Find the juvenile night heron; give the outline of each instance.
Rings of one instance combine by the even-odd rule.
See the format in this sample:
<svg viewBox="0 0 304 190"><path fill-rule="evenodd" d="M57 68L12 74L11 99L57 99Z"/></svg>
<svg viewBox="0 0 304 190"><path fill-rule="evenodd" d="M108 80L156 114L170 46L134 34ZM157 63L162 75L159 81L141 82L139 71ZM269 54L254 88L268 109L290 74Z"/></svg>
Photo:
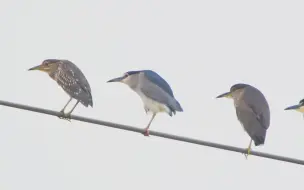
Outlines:
<svg viewBox="0 0 304 190"><path fill-rule="evenodd" d="M110 82L121 82L127 85L134 91L139 95L143 102L146 113L152 112L152 117L145 129L144 135L149 137L149 128L151 124L157 113L162 112L166 112L171 116L177 112L184 112L181 106L174 96L171 88L167 82L160 76L155 72L151 70L140 70L138 71L132 71L126 72L123 76L107 81Z"/></svg>
<svg viewBox="0 0 304 190"><path fill-rule="evenodd" d="M301 113L303 113L303 118L304 116L304 99L303 99L299 101L299 104L291 106L288 107L283 110L293 110L297 111Z"/></svg>
<svg viewBox="0 0 304 190"><path fill-rule="evenodd" d="M246 158L250 154L252 141L254 140L255 146L263 145L265 141L266 136L266 132L269 127L270 123L270 111L268 103L263 94L256 88L252 86L247 84L243 84L239 83L234 85L230 88L230 92L227 92L216 97L220 98L224 97L233 99L237 117L244 129L251 138L247 151Z"/></svg>
<svg viewBox="0 0 304 190"><path fill-rule="evenodd" d="M93 107L93 103L90 85L84 75L81 71L75 64L68 60L58 59L47 59L42 62L42 64L31 68L28 70L37 70L45 72L62 87L65 92L71 97L64 107L60 112L62 113L64 117L58 117L60 118L70 120L70 115L79 103L80 102L86 107L90 106ZM73 98L77 100L77 102L71 110L70 112L66 113L64 112L66 108Z"/></svg>

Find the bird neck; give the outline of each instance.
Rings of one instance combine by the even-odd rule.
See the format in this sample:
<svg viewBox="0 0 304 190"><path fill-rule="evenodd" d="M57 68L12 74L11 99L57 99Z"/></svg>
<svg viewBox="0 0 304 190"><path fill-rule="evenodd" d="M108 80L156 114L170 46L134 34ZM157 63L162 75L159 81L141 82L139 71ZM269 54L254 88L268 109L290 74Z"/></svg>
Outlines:
<svg viewBox="0 0 304 190"><path fill-rule="evenodd" d="M55 80L56 76L55 75L56 73L51 71L49 72L48 73L48 74L51 78Z"/></svg>
<svg viewBox="0 0 304 190"><path fill-rule="evenodd" d="M137 88L137 84L130 84L128 85L131 89L135 90Z"/></svg>

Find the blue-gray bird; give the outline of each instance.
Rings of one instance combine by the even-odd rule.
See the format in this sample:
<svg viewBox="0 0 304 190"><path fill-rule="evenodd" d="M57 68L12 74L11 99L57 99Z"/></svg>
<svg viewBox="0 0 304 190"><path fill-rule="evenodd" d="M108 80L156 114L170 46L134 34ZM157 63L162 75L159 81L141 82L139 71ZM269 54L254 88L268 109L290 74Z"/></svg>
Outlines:
<svg viewBox="0 0 304 190"><path fill-rule="evenodd" d="M60 112L62 113L64 117L59 117L65 119L70 120L70 115L79 103L80 102L86 107L90 106L93 107L93 102L91 90L90 86L86 78L82 72L75 64L68 60L60 59L47 59L42 62L42 64L31 68L28 70L37 70L45 72L62 87L65 92L71 97L64 107ZM71 110L71 111L65 114L64 111L73 98L77 100L77 102Z"/></svg>
<svg viewBox="0 0 304 190"><path fill-rule="evenodd" d="M234 101L234 105L236 110L236 114L238 119L247 133L251 138L247 151L246 158L250 154L252 141L254 141L256 147L257 146L265 144L266 132L270 125L270 111L268 103L266 99L262 93L256 88L250 85L246 84L239 83L234 85L230 89L230 91L220 95L216 98L223 98L221 97L232 98Z"/></svg>
<svg viewBox="0 0 304 190"><path fill-rule="evenodd" d="M297 105L290 106L284 109L285 110L293 110L297 111L301 113L303 113L303 117L304 115L304 99L302 99L302 101L301 99Z"/></svg>
<svg viewBox="0 0 304 190"><path fill-rule="evenodd" d="M149 128L151 124L157 113L162 112L166 112L171 116L177 112L184 112L179 102L175 98L172 90L168 83L159 75L155 72L151 70L139 70L137 71L132 71L126 72L123 76L107 81L110 82L121 82L127 85L134 91L139 95L143 102L146 113L152 112L152 117L145 129L144 135L149 137Z"/></svg>

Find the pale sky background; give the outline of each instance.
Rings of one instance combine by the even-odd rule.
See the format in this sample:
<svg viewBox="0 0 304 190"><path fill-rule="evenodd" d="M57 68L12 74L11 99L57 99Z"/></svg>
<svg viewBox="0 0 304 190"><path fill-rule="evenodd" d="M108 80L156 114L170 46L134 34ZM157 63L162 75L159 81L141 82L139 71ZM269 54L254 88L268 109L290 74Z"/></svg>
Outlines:
<svg viewBox="0 0 304 190"><path fill-rule="evenodd" d="M217 101L216 96L226 91L235 83L242 82L250 84L260 89L269 101L271 112L271 125L267 133L266 144L262 147L253 146L253 150L297 158L304 159L304 120L300 113L283 111L285 107L295 104L304 97L303 78L304 50L303 1L268 1L223 1L125 0L73 1L63 0L41 1L2 0L0 5L1 94L0 99L60 111L69 97L44 73L26 71L30 67L40 64L45 58L60 58L72 60L85 74L92 88L94 108L77 107L74 114L144 128L151 117L145 114L142 103L138 96L123 84L110 84L105 82L129 70L153 69L169 82L177 99L185 110L172 117L160 113L151 126L152 130L205 140L244 148L248 146L249 138L237 120L232 101L223 99ZM139 134L75 121L69 122L50 116L1 106L0 133L0 190L96 190L104 189L108 190L125 189L139 190L232 189L237 190L276 189L302 189L304 172L303 166L251 156L247 161L242 154L155 137L147 138Z"/></svg>

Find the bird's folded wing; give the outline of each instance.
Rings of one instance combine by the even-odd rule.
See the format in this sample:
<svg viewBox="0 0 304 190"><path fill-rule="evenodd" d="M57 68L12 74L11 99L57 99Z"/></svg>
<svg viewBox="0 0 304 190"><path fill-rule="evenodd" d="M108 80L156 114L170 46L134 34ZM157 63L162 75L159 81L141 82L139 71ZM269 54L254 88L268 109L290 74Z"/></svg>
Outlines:
<svg viewBox="0 0 304 190"><path fill-rule="evenodd" d="M166 92L158 86L150 82L146 82L145 84L146 85L141 87L141 91L144 95L153 100L163 104L167 106L169 109L175 113L175 110L179 110L178 104L177 101Z"/></svg>
<svg viewBox="0 0 304 190"><path fill-rule="evenodd" d="M62 60L63 64L60 65L60 70L61 68L63 72L64 70L65 76L69 82L71 82L72 85L79 85L80 88L86 92L90 93L91 95L91 89L89 84L86 78L79 68L74 64L71 62L67 60Z"/></svg>
<svg viewBox="0 0 304 190"><path fill-rule="evenodd" d="M169 84L160 76L156 73L152 71L148 70L146 70L145 73L145 75L149 81L150 81L158 86L172 97L174 97L173 92Z"/></svg>

